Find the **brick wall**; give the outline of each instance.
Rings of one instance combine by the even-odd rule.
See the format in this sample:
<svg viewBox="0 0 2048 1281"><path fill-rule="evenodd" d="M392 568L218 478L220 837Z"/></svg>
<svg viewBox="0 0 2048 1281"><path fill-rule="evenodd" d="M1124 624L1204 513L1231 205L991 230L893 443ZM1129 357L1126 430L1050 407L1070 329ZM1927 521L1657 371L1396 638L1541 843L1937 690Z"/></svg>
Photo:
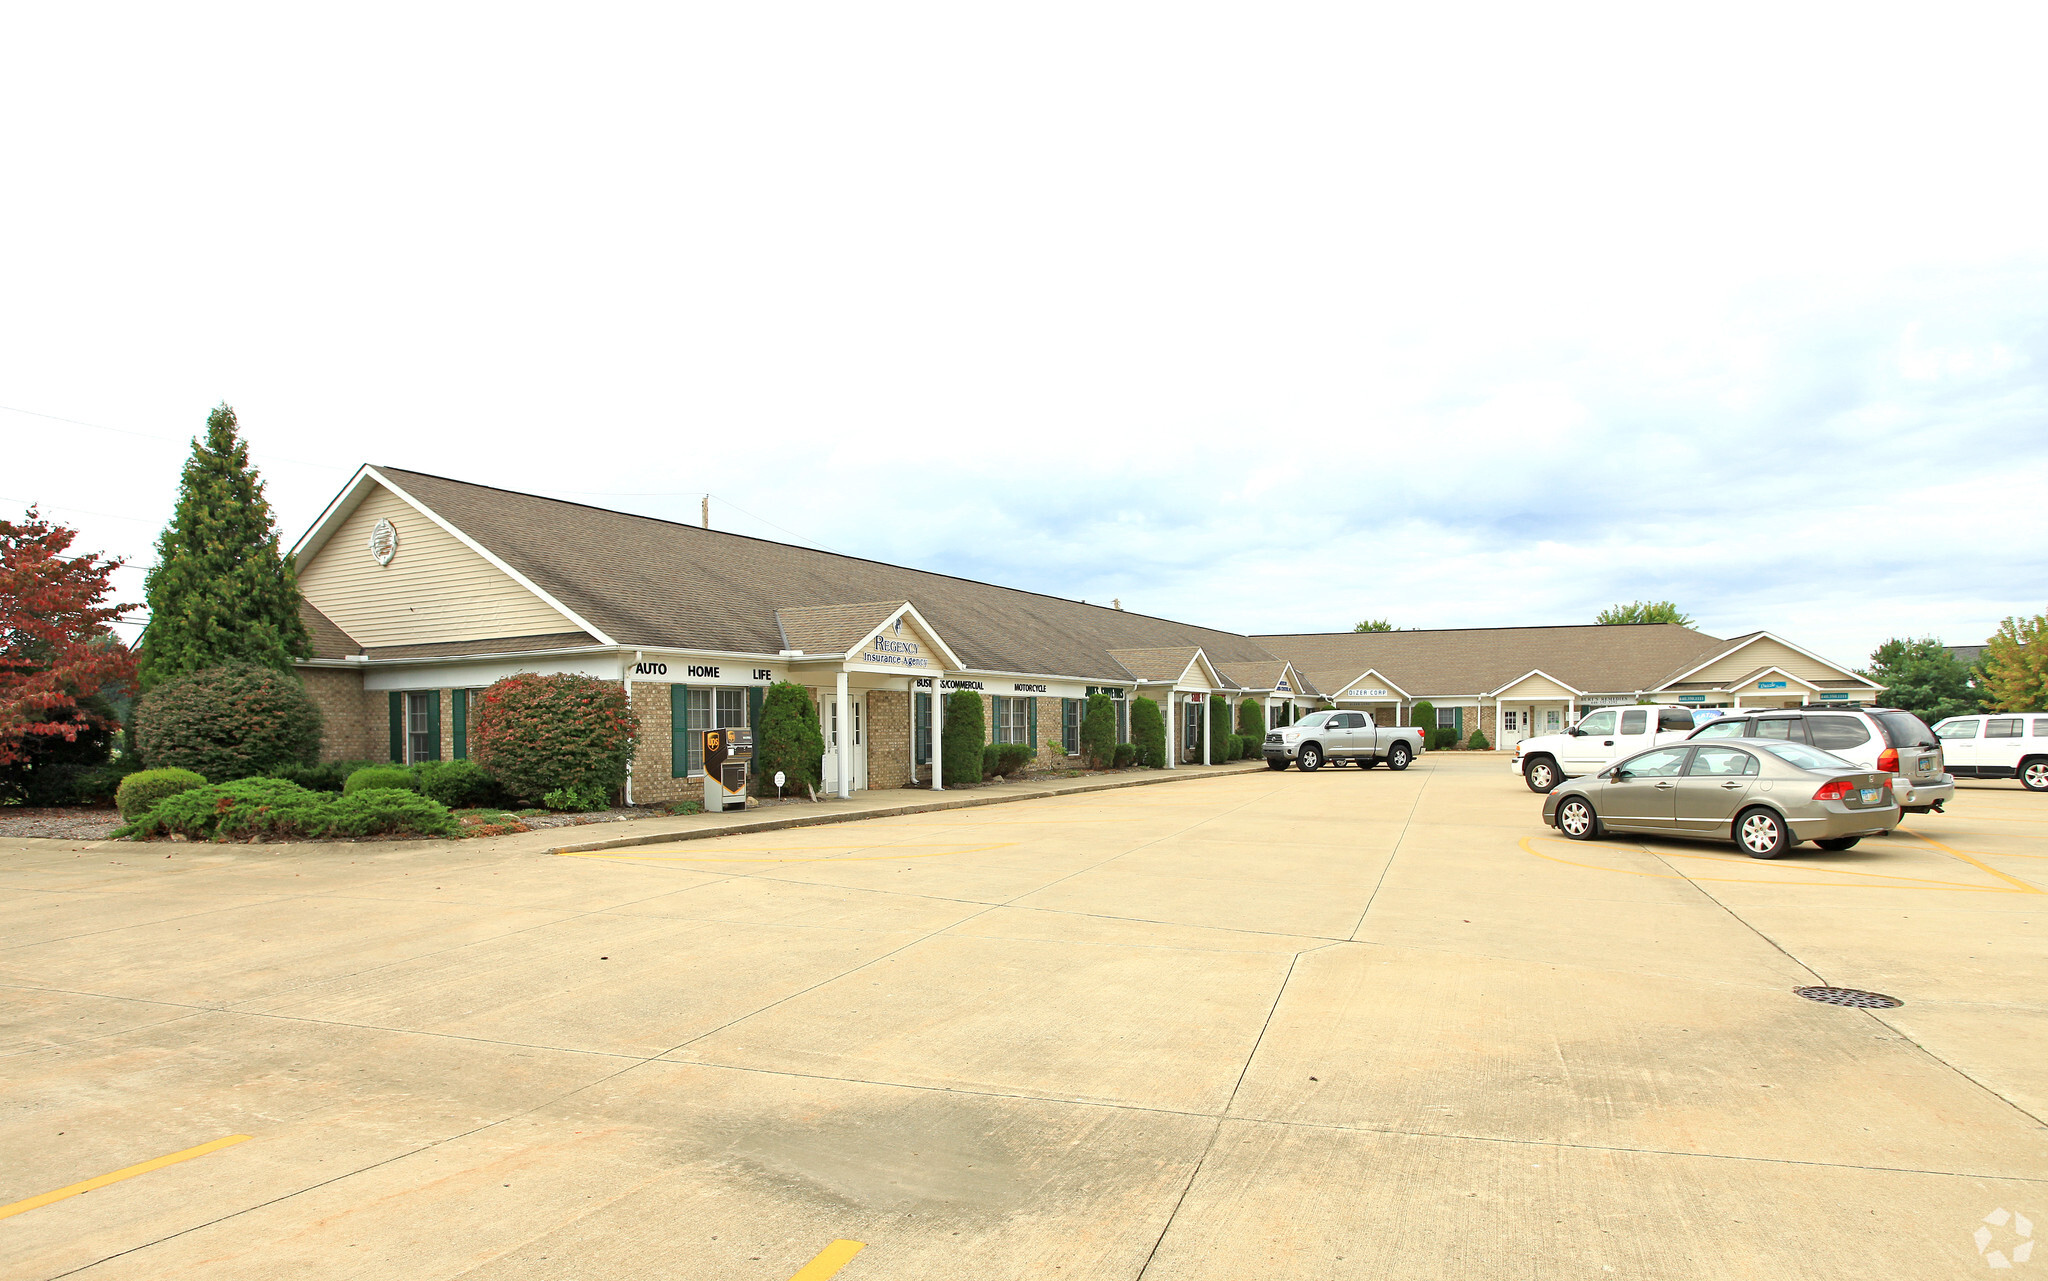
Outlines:
<svg viewBox="0 0 2048 1281"><path fill-rule="evenodd" d="M362 672L324 668L298 668L307 693L323 715L323 733L320 756L321 761L352 760L385 761L389 755L387 695L363 690Z"/></svg>
<svg viewBox="0 0 2048 1281"><path fill-rule="evenodd" d="M638 720L639 728L632 768L633 795L636 805L683 799L702 799L702 782L671 777L672 752L670 687L666 684L642 682L631 686L630 705Z"/></svg>
<svg viewBox="0 0 2048 1281"><path fill-rule="evenodd" d="M909 786L911 782L911 696L908 692L875 690L867 694L867 763L868 785L870 789L894 789Z"/></svg>

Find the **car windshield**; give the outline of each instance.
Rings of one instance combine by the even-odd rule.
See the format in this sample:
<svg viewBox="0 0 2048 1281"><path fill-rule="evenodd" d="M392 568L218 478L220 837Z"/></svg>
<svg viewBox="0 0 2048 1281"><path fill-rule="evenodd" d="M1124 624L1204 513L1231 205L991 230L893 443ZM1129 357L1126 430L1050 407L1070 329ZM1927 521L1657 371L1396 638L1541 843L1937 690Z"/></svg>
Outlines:
<svg viewBox="0 0 2048 1281"><path fill-rule="evenodd" d="M1937 737L1921 718L1908 712L1896 711L1881 711L1870 714L1881 726L1888 740L1888 745L1894 747L1938 746Z"/></svg>
<svg viewBox="0 0 2048 1281"><path fill-rule="evenodd" d="M1775 741L1762 745L1764 750L1799 768L1814 772L1829 773L1860 770L1859 766L1838 756L1800 744L1786 741Z"/></svg>
<svg viewBox="0 0 2048 1281"><path fill-rule="evenodd" d="M1326 712L1316 712L1302 718L1295 724L1299 727L1310 728L1322 725L1331 714Z"/></svg>

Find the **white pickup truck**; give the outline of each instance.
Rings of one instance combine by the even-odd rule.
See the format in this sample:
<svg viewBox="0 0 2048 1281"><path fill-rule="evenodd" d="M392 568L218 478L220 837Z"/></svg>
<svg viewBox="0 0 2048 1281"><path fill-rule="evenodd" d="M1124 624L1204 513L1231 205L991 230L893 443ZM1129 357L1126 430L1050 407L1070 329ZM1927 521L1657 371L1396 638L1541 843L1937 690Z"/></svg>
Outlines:
<svg viewBox="0 0 2048 1281"><path fill-rule="evenodd" d="M1378 727L1362 712L1337 710L1310 713L1291 725L1269 732L1263 744L1263 754L1270 769L1283 770L1291 759L1304 772L1318 770L1326 761L1337 764L1350 759L1366 770L1383 760L1392 771L1404 770L1423 750L1422 731L1414 727Z"/></svg>
<svg viewBox="0 0 2048 1281"><path fill-rule="evenodd" d="M1517 744L1512 767L1535 793L1547 793L1565 779L1595 773L1616 760L1656 746L1685 741L1697 725L1692 709L1680 706L1644 705L1596 709L1563 733L1525 739Z"/></svg>

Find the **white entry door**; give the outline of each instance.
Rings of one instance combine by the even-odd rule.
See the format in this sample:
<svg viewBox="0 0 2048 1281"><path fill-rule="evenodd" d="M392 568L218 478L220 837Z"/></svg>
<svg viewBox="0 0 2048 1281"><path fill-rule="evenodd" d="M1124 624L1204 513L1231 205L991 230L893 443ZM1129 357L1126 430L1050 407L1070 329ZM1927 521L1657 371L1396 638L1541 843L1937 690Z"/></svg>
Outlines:
<svg viewBox="0 0 2048 1281"><path fill-rule="evenodd" d="M1499 741L1495 746L1502 749L1509 748L1528 735L1527 723L1528 715L1527 709L1504 707L1500 709L1500 726Z"/></svg>
<svg viewBox="0 0 2048 1281"><path fill-rule="evenodd" d="M867 747L868 732L867 715L867 695L863 693L849 693L850 721L849 767L851 771L851 786L855 791L868 788Z"/></svg>

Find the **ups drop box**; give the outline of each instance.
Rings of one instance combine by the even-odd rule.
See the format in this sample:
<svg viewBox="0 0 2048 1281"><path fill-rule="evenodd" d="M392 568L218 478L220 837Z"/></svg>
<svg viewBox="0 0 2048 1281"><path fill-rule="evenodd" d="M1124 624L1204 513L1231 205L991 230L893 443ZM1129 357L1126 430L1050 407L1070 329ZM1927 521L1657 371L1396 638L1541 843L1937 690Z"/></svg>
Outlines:
<svg viewBox="0 0 2048 1281"><path fill-rule="evenodd" d="M753 736L750 727L728 727L702 731L702 749L705 813L745 809L749 772L753 755Z"/></svg>

